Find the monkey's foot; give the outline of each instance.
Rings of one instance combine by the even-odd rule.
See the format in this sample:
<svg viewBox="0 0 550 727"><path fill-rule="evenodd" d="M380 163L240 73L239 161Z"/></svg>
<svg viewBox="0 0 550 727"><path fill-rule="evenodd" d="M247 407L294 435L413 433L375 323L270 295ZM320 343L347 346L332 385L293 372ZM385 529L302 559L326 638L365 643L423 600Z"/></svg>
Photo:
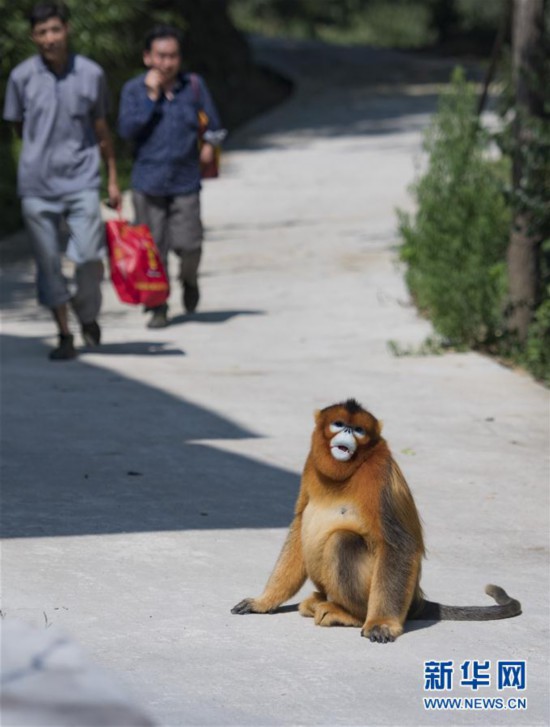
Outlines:
<svg viewBox="0 0 550 727"><path fill-rule="evenodd" d="M307 617L314 617L315 615L316 607L322 602L326 601L326 596L325 596L319 592L314 592L311 596L302 601L299 605L299 612L302 616Z"/></svg>
<svg viewBox="0 0 550 727"><path fill-rule="evenodd" d="M314 619L316 625L327 627L334 626L343 626L360 627L362 622L337 604L327 601L323 601L318 603L315 609Z"/></svg>
<svg viewBox="0 0 550 727"><path fill-rule="evenodd" d="M392 619L386 622L378 623L367 622L361 632L361 636L367 638L372 642L381 643L386 643L395 641L396 638L402 634L403 630L402 625Z"/></svg>

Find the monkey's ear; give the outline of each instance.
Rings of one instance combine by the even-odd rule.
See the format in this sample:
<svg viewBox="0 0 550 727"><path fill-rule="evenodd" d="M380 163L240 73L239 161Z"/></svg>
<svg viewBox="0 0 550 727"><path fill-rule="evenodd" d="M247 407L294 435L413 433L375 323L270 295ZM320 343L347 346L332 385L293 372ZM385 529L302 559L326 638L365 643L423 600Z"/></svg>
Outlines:
<svg viewBox="0 0 550 727"><path fill-rule="evenodd" d="M314 420L316 424L318 424L320 420L322 411L318 409L314 411Z"/></svg>
<svg viewBox="0 0 550 727"><path fill-rule="evenodd" d="M376 427L376 435L378 439L381 435L382 430L383 426L383 422L381 420L377 420Z"/></svg>

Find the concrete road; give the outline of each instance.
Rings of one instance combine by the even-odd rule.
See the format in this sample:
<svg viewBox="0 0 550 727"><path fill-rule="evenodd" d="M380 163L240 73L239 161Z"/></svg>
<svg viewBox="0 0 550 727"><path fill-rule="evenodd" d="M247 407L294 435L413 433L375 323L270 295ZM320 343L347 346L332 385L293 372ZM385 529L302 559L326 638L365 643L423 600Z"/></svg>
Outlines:
<svg viewBox="0 0 550 727"><path fill-rule="evenodd" d="M68 363L50 363L46 357L53 340L51 319L34 302L32 266L25 259L3 268L2 405L2 576L4 616L65 630L121 681L159 725L548 725L548 551L549 393L526 374L475 353L394 357L387 342L418 348L431 329L410 304L396 252L396 207L411 208L407 189L421 160L421 135L436 104L436 83L448 75L449 65L381 52L335 50L320 54L315 46L286 44L258 50L296 75L298 92L289 102L249 125L232 139L219 180L206 182L203 201L207 231L199 313L184 317L175 285L171 303L172 326L162 331L146 330L144 314L117 301L108 281L104 282L103 346ZM370 644L354 629L322 629L290 610L275 615L239 617L229 614L237 600L260 593L285 537L308 448L314 409L353 395L385 422L385 434L412 488L423 519L428 550L422 583L429 598L447 603L489 605L484 584L497 582L523 603L523 615L511 620L481 623L414 623L394 645ZM426 690L425 661L453 662L451 691ZM499 662L525 662L526 689L517 681L498 691ZM423 699L436 696L473 700L446 710L426 710ZM508 710L479 700L499 697Z"/></svg>

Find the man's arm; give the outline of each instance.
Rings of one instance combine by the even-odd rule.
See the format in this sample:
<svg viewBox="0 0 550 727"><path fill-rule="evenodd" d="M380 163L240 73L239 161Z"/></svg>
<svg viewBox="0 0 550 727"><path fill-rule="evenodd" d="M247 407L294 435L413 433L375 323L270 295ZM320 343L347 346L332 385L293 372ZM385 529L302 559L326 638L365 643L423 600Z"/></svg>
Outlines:
<svg viewBox="0 0 550 727"><path fill-rule="evenodd" d="M94 122L94 128L99 145L101 154L107 168L108 182L108 195L110 205L115 208L119 207L121 203L121 194L118 186L117 175L116 162L113 142L107 122L105 118L97 118Z"/></svg>
<svg viewBox="0 0 550 727"><path fill-rule="evenodd" d="M157 121L160 111L158 100L154 100L154 93L144 85L137 87L133 84L127 84L122 90L119 107L118 130L119 135L124 139L133 140L146 133L148 128Z"/></svg>
<svg viewBox="0 0 550 727"><path fill-rule="evenodd" d="M14 77L13 71L9 77L5 92L5 97L3 115L4 120L10 123L15 134L22 139L23 131L23 127L24 109L22 95L18 84Z"/></svg>

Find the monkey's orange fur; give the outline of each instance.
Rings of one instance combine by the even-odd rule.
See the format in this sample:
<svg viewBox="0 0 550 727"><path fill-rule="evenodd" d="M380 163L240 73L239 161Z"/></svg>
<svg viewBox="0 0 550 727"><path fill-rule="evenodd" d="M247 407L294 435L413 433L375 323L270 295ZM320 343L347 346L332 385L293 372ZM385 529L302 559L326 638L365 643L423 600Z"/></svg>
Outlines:
<svg viewBox="0 0 550 727"><path fill-rule="evenodd" d="M233 608L234 613L264 613L272 611L295 594L309 577L318 590L299 605L299 612L322 626L362 626L361 635L378 642L392 641L402 633L405 620L426 605L448 610L444 618L501 618L518 613L521 607L497 587L496 601L507 606L463 609L444 607L424 601L419 582L424 548L421 524L411 492L381 433L381 423L352 399L316 412L311 448L305 465L293 520L279 558L262 594L257 598L243 600Z"/></svg>

